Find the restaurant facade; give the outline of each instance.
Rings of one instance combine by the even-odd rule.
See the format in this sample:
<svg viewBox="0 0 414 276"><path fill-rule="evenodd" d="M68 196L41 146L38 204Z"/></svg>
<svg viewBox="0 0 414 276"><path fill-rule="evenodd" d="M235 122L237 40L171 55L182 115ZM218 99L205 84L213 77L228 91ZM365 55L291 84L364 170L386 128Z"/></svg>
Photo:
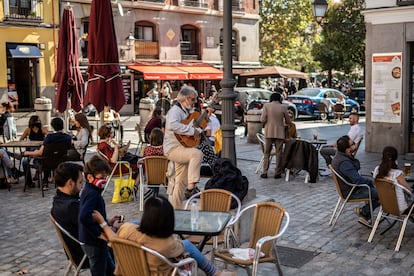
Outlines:
<svg viewBox="0 0 414 276"><path fill-rule="evenodd" d="M366 150L372 152L382 152L384 146L395 146L400 153L414 153L414 0L366 0L364 12L366 27L366 127Z"/></svg>
<svg viewBox="0 0 414 276"><path fill-rule="evenodd" d="M139 101L156 84L160 89L165 81L171 82L173 89L178 90L184 83L192 85L199 91L205 93L214 83L218 89L222 74L219 71L223 69L222 46L223 0L148 0L144 1L112 1L112 8L116 33L124 92L127 100L126 105L121 109L121 114L138 113ZM80 69L86 82L88 65L87 54L89 17L91 4L90 0L67 1L19 0L3 0L0 5L0 90L1 102L9 99L17 101L19 109L33 110L34 101L37 97L44 96L52 100L52 105L55 106L55 84L52 80L56 70L56 56L58 44L59 23L65 6L70 5L74 12L78 31L80 55ZM259 0L232 0L233 12L232 57L235 70L255 69L259 67ZM162 74L163 69L181 66L180 71L184 71L180 78L174 78L174 74ZM160 71L156 76L147 70Z"/></svg>

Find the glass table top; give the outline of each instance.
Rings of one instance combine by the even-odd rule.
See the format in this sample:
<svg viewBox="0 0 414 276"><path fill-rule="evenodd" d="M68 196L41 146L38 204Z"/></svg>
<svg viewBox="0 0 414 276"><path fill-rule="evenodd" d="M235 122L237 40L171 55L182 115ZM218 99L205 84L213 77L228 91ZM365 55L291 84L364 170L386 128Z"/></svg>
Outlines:
<svg viewBox="0 0 414 276"><path fill-rule="evenodd" d="M217 212L203 211L199 211L199 217L198 222L195 226L191 224L191 210L174 210L175 218L175 227L174 232L178 234L210 235L213 236L219 234L224 228L227 224L231 217L231 214L226 212Z"/></svg>

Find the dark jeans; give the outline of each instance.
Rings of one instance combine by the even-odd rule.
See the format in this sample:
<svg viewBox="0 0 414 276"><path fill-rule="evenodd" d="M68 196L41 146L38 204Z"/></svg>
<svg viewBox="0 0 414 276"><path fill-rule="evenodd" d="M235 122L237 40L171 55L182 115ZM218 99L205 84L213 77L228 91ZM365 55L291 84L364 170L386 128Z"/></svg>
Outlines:
<svg viewBox="0 0 414 276"><path fill-rule="evenodd" d="M81 246L84 252L88 257L89 261L91 276L108 276L113 275L115 267L114 262L107 245L102 243L102 244L98 246L88 245L85 244Z"/></svg>
<svg viewBox="0 0 414 276"><path fill-rule="evenodd" d="M29 167L30 158L25 158L22 162L22 164L24 172L26 178L25 180L27 184L32 185L32 179ZM44 183L48 183L48 180L51 175L51 171L49 170L43 170L44 175L43 182ZM40 166L40 160L38 159L34 159L33 164L36 169L38 169Z"/></svg>
<svg viewBox="0 0 414 276"><path fill-rule="evenodd" d="M367 198L369 196L368 194L368 190L365 188L356 188L350 198L351 199ZM374 187L370 187L371 193L371 197L372 207L374 211L380 204L376 190ZM363 218L370 219L371 219L371 216L369 204L368 203L363 206L361 210L361 215L365 217Z"/></svg>

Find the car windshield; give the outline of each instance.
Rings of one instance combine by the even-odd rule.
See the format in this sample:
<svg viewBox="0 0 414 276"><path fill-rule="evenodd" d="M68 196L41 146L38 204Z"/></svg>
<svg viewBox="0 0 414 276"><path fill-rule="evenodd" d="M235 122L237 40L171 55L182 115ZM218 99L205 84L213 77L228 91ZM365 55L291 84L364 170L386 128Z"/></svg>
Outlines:
<svg viewBox="0 0 414 276"><path fill-rule="evenodd" d="M307 88L305 89L299 90L298 92L293 95L296 95L311 96L315 97L316 96L320 93L320 89L316 88Z"/></svg>

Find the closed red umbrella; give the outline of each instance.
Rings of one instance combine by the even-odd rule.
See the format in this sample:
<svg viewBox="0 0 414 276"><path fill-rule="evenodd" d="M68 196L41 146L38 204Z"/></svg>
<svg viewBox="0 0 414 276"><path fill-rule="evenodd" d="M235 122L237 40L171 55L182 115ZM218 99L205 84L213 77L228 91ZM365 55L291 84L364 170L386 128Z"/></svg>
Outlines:
<svg viewBox="0 0 414 276"><path fill-rule="evenodd" d="M59 32L59 40L57 58L57 69L53 81L58 83L56 99L56 109L61 112L65 111L67 109L68 97L70 100L71 108L78 112L82 107L82 85L84 82L79 67L79 61L78 38L76 29L74 13L71 7L66 7L64 10Z"/></svg>
<svg viewBox="0 0 414 276"><path fill-rule="evenodd" d="M125 96L123 92L123 88L121 79L116 36L113 21L112 9L110 0L93 0L91 4L91 11L89 20L88 39L88 56L89 62L88 71L88 82L87 89L84 101L85 105L92 103L99 112L102 111L105 104L109 104L114 110L119 111L125 103Z"/></svg>

